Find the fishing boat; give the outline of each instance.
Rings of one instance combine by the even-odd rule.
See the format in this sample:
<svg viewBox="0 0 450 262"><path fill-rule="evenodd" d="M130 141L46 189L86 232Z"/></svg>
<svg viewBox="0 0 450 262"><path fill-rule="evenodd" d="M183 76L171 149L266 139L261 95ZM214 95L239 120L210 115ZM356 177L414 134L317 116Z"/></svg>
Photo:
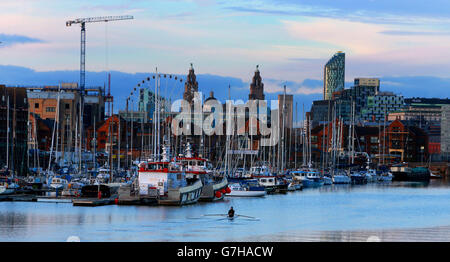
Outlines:
<svg viewBox="0 0 450 262"><path fill-rule="evenodd" d="M253 178L256 178L260 186L263 186L268 194L275 193L286 193L287 191L288 184L281 177L273 175L268 175L266 176L253 176Z"/></svg>
<svg viewBox="0 0 450 262"><path fill-rule="evenodd" d="M61 176L57 176L52 178L51 177L49 185L50 189L61 191L67 188L69 183L66 179L59 177Z"/></svg>
<svg viewBox="0 0 450 262"><path fill-rule="evenodd" d="M15 192L19 187L18 185L12 182L6 177L0 177L0 195L4 195L11 194L15 193Z"/></svg>
<svg viewBox="0 0 450 262"><path fill-rule="evenodd" d="M409 167L404 164L399 164L401 165L396 165L391 167L390 172L391 172L393 176L393 180L402 181L429 181L430 179L430 172L428 168L424 167L417 167L413 168Z"/></svg>
<svg viewBox="0 0 450 262"><path fill-rule="evenodd" d="M221 175L214 172L212 165L207 159L193 156L191 147L189 143L187 145L186 154L184 157L180 157L176 159L177 164L182 167L183 171L186 173L186 177L190 179L200 179L203 185L199 201L213 201L222 200L226 192L229 191L228 186L228 181L225 175Z"/></svg>
<svg viewBox="0 0 450 262"><path fill-rule="evenodd" d="M169 156L168 148L164 145L163 152L163 160L154 162L143 162L139 164L138 176L139 194L142 197L155 197L159 205L184 205L196 203L200 198L203 186L202 180L192 175L187 175L177 163L169 160Z"/></svg>
<svg viewBox="0 0 450 262"><path fill-rule="evenodd" d="M324 180L323 179L322 180L318 171L308 170L295 170L297 171L292 171L291 174L292 175L294 179L301 181L302 184L304 188L316 187L320 187L324 184Z"/></svg>
<svg viewBox="0 0 450 262"><path fill-rule="evenodd" d="M235 183L229 184L230 192L225 194L225 196L230 197L262 197L266 195L267 194L265 189L263 188L265 187L260 187L259 190L251 189L249 185L247 184Z"/></svg>

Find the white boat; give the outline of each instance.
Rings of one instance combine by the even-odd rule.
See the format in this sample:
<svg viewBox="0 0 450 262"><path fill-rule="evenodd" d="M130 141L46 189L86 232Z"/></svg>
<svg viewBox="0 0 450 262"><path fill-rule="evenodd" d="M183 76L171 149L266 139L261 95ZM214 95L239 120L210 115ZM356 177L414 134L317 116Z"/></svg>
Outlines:
<svg viewBox="0 0 450 262"><path fill-rule="evenodd" d="M81 195L81 190L84 185L84 183L79 182L75 182L73 181L68 184L67 188L63 190L61 195L64 196L73 196L77 197Z"/></svg>
<svg viewBox="0 0 450 262"><path fill-rule="evenodd" d="M387 182L392 181L393 177L393 174L390 172L382 172L381 174L377 176L377 180L381 182Z"/></svg>
<svg viewBox="0 0 450 262"><path fill-rule="evenodd" d="M269 175L271 176L252 176L257 179L259 185L264 187L265 189L268 193L284 193L288 191L288 184L284 179L277 176Z"/></svg>
<svg viewBox="0 0 450 262"><path fill-rule="evenodd" d="M98 169L98 173L96 177L95 182L97 184L106 184L110 182L110 176L111 172L109 168L105 166Z"/></svg>
<svg viewBox="0 0 450 262"><path fill-rule="evenodd" d="M377 181L377 177L376 170L372 169L368 169L364 174L367 180L367 182L375 182Z"/></svg>
<svg viewBox="0 0 450 262"><path fill-rule="evenodd" d="M266 191L262 188L259 190L250 190L249 186L242 185L239 183L234 183L229 185L230 191L231 189L230 193L226 193L225 195L231 197L262 197L266 195Z"/></svg>
<svg viewBox="0 0 450 262"><path fill-rule="evenodd" d="M59 177L54 177L52 178L51 179L49 185L50 188L55 190L59 190L59 191L63 190L67 188L69 183L68 182L67 180Z"/></svg>
<svg viewBox="0 0 450 262"><path fill-rule="evenodd" d="M296 180L300 181L305 188L312 187L319 187L323 185L324 185L324 181L320 176L319 172L317 171L307 169L305 170L299 170L293 171L290 173L293 177Z"/></svg>
<svg viewBox="0 0 450 262"><path fill-rule="evenodd" d="M297 189L295 184L293 180L292 182L289 182L287 189L289 191L296 191Z"/></svg>
<svg viewBox="0 0 450 262"><path fill-rule="evenodd" d="M17 184L8 182L8 178L6 177L1 177L0 180L0 195L2 195L13 194L19 187Z"/></svg>
<svg viewBox="0 0 450 262"><path fill-rule="evenodd" d="M364 173L362 173L358 171L351 171L350 174L351 182L354 184L363 184L367 183L367 179Z"/></svg>
<svg viewBox="0 0 450 262"><path fill-rule="evenodd" d="M255 166L251 167L249 173L253 176L269 176L270 174L270 169L266 166L262 165L264 166Z"/></svg>
<svg viewBox="0 0 450 262"><path fill-rule="evenodd" d="M324 185L332 185L333 183L333 181L331 177L325 175L325 176L322 177L324 182Z"/></svg>
<svg viewBox="0 0 450 262"><path fill-rule="evenodd" d="M139 194L142 197L155 197L160 205L183 205L196 203L199 199L202 191L203 186L202 181L194 176L191 178L186 176L186 174L177 163L169 160L168 153L168 149L164 146L163 160L159 162L143 162L139 164L138 176Z"/></svg>
<svg viewBox="0 0 450 262"><path fill-rule="evenodd" d="M341 171L336 171L336 173L332 176L333 184L349 184L351 183L351 179L348 175Z"/></svg>

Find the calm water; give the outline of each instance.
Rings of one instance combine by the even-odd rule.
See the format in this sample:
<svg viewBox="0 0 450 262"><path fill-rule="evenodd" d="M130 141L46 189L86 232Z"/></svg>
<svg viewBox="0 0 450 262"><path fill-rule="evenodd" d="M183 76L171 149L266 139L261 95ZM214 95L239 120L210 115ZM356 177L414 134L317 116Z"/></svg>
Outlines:
<svg viewBox="0 0 450 262"><path fill-rule="evenodd" d="M441 181L432 181L428 184L400 182L382 184L325 186L317 189L307 189L282 195L269 195L263 198L226 198L224 202L208 203L200 203L191 206L175 207L121 206L83 207L74 207L70 204L59 203L15 202L0 202L0 241L65 241L70 236L77 236L83 241L365 241L371 236L384 241L450 241L450 185ZM255 220L240 217L230 221L219 216L203 216L207 214L225 214L231 205L237 211L235 213L260 218Z"/></svg>

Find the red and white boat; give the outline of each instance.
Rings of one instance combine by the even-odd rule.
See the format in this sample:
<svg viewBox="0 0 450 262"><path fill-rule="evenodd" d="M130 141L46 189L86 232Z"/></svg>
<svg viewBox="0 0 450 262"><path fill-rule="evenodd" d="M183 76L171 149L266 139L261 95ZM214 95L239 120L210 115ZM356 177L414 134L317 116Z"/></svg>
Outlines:
<svg viewBox="0 0 450 262"><path fill-rule="evenodd" d="M180 157L176 159L176 163L179 164L186 173L186 177L190 179L198 179L202 181L203 185L202 191L199 201L215 201L224 199L225 194L230 192L230 189L228 187L227 177L214 172L211 162L204 158L198 157L194 157L192 154L192 150L190 145L188 142L185 156Z"/></svg>
<svg viewBox="0 0 450 262"><path fill-rule="evenodd" d="M167 155L168 155L167 148L164 146L163 153L163 160L154 162L143 162L139 164L138 176L139 192L141 198L150 197L156 197L159 205L184 205L196 203L200 198L203 186L202 180L188 174L175 162L169 161Z"/></svg>

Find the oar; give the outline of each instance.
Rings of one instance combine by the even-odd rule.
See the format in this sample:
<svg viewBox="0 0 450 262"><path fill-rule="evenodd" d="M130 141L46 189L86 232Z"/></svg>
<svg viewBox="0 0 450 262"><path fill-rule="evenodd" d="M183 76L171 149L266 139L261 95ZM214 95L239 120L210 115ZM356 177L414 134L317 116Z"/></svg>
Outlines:
<svg viewBox="0 0 450 262"><path fill-rule="evenodd" d="M249 216L241 215L235 215L238 216L247 218L256 219L254 220L259 220L259 218Z"/></svg>
<svg viewBox="0 0 450 262"><path fill-rule="evenodd" d="M205 216L229 216L226 214L204 214L206 215L202 215Z"/></svg>

